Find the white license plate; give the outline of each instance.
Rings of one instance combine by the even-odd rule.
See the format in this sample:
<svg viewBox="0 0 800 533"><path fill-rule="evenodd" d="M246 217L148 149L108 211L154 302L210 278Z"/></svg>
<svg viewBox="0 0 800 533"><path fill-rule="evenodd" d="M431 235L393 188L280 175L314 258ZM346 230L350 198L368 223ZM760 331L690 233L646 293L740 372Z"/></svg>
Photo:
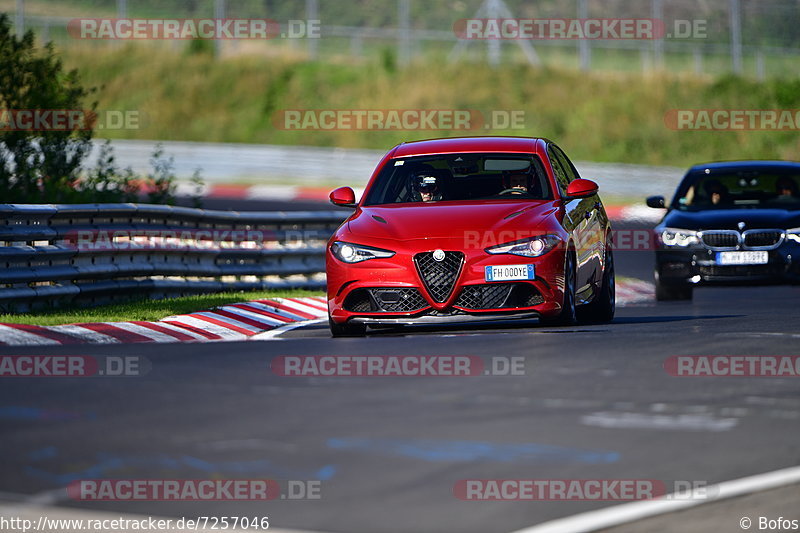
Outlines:
<svg viewBox="0 0 800 533"><path fill-rule="evenodd" d="M534 264L528 264L526 265L498 265L485 267L485 280L490 282L497 281L524 280L531 280L535 279L534 272Z"/></svg>
<svg viewBox="0 0 800 533"><path fill-rule="evenodd" d="M716 261L717 265L743 265L766 264L768 263L768 251L729 251L727 252L718 252L716 256Z"/></svg>

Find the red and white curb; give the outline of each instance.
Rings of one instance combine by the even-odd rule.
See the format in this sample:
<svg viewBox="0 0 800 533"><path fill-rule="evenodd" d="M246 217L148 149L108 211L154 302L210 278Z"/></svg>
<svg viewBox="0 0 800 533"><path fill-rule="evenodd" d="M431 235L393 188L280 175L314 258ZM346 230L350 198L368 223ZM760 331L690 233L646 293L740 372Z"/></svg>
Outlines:
<svg viewBox="0 0 800 533"><path fill-rule="evenodd" d="M54 326L42 326L18 324L0 324L0 345L10 346L153 343L239 341L250 339L263 340L273 338L291 329L322 321L327 318L327 305L325 297L283 298L251 301L223 306L215 309L168 317L156 322L137 321L89 323ZM616 291L617 305L622 306L653 301L654 289L652 284L638 280L622 280L617 282Z"/></svg>
<svg viewBox="0 0 800 533"><path fill-rule="evenodd" d="M617 280L615 290L616 301L619 306L624 306L652 302L655 300L655 287L652 283L636 279L624 279L622 280Z"/></svg>
<svg viewBox="0 0 800 533"><path fill-rule="evenodd" d="M309 187L285 185L251 185L229 184L213 184L204 186L198 191L193 184L180 183L177 191L179 195L195 196L199 194L205 197L245 200L315 201L320 202L328 202L329 194L334 187ZM606 205L605 209L610 219L616 221L658 222L663 215L663 210L652 209L644 205ZM363 188L354 188L356 198L360 198L364 190Z"/></svg>
<svg viewBox="0 0 800 533"><path fill-rule="evenodd" d="M267 332L285 331L290 326L295 327L327 317L327 305L325 297L308 297L250 301L184 315L171 316L156 322L135 321L74 324L58 326L42 326L15 324L0 324L0 344L13 346L30 345L110 344L239 341Z"/></svg>

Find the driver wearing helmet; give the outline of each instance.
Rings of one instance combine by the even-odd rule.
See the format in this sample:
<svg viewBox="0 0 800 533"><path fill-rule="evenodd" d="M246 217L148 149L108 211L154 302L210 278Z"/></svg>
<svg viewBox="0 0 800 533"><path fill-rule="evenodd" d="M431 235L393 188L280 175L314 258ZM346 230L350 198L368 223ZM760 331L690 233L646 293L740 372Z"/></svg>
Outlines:
<svg viewBox="0 0 800 533"><path fill-rule="evenodd" d="M503 176L503 185L504 189L500 194L528 194L530 189L532 180L530 174L521 172L511 172Z"/></svg>
<svg viewBox="0 0 800 533"><path fill-rule="evenodd" d="M412 177L412 185L413 189L417 194L419 198L422 202L430 202L442 200L441 190L438 177L434 173L427 171L421 171L413 174Z"/></svg>

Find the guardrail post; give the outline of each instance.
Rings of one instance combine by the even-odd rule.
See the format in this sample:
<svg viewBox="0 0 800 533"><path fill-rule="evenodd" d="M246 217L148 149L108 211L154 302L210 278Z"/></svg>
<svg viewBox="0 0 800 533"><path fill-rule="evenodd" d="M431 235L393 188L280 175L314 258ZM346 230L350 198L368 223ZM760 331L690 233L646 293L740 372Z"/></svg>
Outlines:
<svg viewBox="0 0 800 533"><path fill-rule="evenodd" d="M731 47L732 65L734 73L739 74L742 72L742 62L741 9L740 0L729 0L731 35Z"/></svg>

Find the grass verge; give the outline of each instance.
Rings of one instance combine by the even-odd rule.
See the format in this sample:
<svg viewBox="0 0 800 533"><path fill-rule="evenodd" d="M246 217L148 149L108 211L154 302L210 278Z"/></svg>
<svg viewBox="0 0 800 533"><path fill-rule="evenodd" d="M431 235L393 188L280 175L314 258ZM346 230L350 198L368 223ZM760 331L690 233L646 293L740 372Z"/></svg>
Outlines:
<svg viewBox="0 0 800 533"><path fill-rule="evenodd" d="M451 64L435 56L403 68L374 61L332 63L307 61L289 56L239 55L221 60L202 54L145 44L130 44L110 49L77 45L62 49L65 66L78 68L86 85L99 87L100 110L135 110L142 114L137 128L103 130L100 135L122 138L354 147L385 150L401 141L444 136L487 134L549 137L561 144L574 160L620 162L686 167L699 161L758 158L800 159L797 131L691 131L671 129L665 119L673 109L800 109L800 78L771 79L764 82L730 76L714 78L663 74L583 73L560 68L507 64L493 70L475 63ZM380 109L470 109L480 111L489 123L493 112L523 112L524 120L521 128L482 127L471 130L291 130L280 121L283 110L316 110L320 109L349 110Z"/></svg>
<svg viewBox="0 0 800 533"><path fill-rule="evenodd" d="M276 290L274 291L235 292L192 296L160 300L140 300L91 308L69 308L21 314L0 314L0 323L37 325L42 326L50 326L77 323L139 321L156 321L171 315L190 313L239 302L275 298L319 296L323 293L303 290Z"/></svg>

